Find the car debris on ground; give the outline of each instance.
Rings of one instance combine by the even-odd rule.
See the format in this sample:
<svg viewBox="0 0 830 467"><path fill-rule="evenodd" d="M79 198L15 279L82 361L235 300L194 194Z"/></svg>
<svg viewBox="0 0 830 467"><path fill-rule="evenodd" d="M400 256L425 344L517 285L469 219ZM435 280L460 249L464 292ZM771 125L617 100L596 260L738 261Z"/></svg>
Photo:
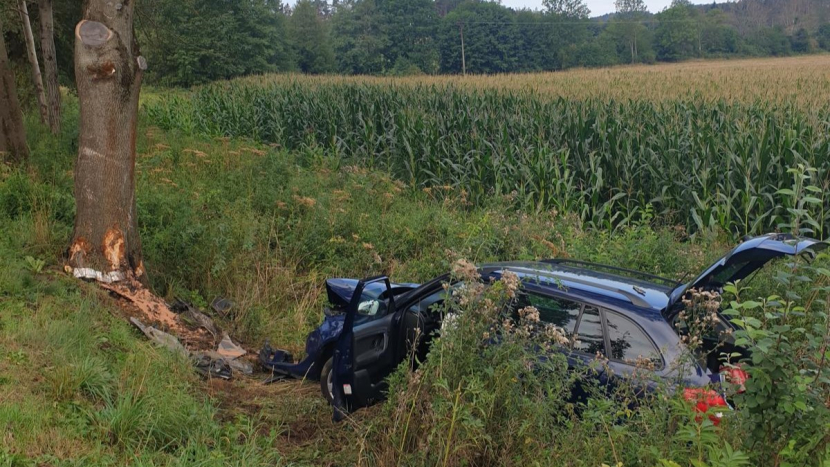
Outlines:
<svg viewBox="0 0 830 467"><path fill-rule="evenodd" d="M171 310L179 314L187 323L197 327L205 328L212 336L216 337L219 333L211 318L200 311L190 303L177 298L175 302L170 307Z"/></svg>
<svg viewBox="0 0 830 467"><path fill-rule="evenodd" d="M234 342L227 333L222 333L222 338L215 349L210 351L198 350L190 351L180 342L178 338L151 325L147 325L135 317L131 317L129 321L156 344L184 357L191 359L197 372L206 377L212 377L230 380L237 374L253 375L253 365L241 358L247 354L246 350ZM190 303L178 299L168 308L175 313L187 324L191 326L204 329L215 339L220 333L211 318Z"/></svg>

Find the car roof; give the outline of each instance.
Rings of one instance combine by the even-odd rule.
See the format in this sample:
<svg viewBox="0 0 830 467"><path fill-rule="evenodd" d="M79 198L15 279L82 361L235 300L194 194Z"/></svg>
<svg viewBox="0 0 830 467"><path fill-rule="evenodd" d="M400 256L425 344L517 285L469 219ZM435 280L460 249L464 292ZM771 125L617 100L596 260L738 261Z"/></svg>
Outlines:
<svg viewBox="0 0 830 467"><path fill-rule="evenodd" d="M605 271L604 268L593 269L589 263L572 264L552 262L520 261L481 264L480 269L483 276L499 276L505 271L510 271L518 275L525 285L530 285L556 293L562 293L604 303L614 307L641 315L658 315L667 306L672 287L645 280L627 277Z"/></svg>

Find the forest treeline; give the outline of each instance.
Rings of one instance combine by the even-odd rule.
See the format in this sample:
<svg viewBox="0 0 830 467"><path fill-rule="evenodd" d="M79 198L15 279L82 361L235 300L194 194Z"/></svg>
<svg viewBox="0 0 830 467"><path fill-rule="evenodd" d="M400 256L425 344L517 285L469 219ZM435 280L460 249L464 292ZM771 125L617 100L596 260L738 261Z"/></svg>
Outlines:
<svg viewBox="0 0 830 467"><path fill-rule="evenodd" d="M532 72L633 63L741 56L780 56L830 50L830 3L825 0L744 0L719 4L697 5L685 0L674 0L671 6L659 12L649 12L643 0L616 0L616 13L594 18L583 0L544 0L540 10L514 10L495 1L473 0L300 0L293 6L278 0L142 0L136 4L136 26L143 53L150 65L147 79L154 84L188 86L255 73L284 72L385 75ZM55 9L55 39L61 79L68 84L74 81L72 59L74 27L81 13L74 2L57 2ZM26 47L19 23L6 8L6 37L12 62L25 63Z"/></svg>

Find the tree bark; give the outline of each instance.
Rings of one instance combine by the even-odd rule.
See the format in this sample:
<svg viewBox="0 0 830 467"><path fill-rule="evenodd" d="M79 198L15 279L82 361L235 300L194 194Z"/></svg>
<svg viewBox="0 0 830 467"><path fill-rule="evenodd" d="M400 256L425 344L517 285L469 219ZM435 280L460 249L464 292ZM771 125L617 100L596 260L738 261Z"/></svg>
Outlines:
<svg viewBox="0 0 830 467"><path fill-rule="evenodd" d="M28 157L28 146L27 146L22 112L19 104L14 76L10 67L3 32L2 16L0 19L0 161L17 163L25 161Z"/></svg>
<svg viewBox="0 0 830 467"><path fill-rule="evenodd" d="M32 75L38 102L41 123L47 123L47 107L42 77L37 55L30 19L28 11L27 0L20 0L19 5L19 12L21 19L27 50L27 54L32 70Z"/></svg>
<svg viewBox="0 0 830 467"><path fill-rule="evenodd" d="M83 19L75 28L75 70L80 109L79 151L75 169L75 195L77 210L73 239L69 251L69 263L76 277L109 282L138 280L146 281L136 217L135 188L135 167L138 100L143 72L147 62L140 55L133 28L134 0L85 0Z"/></svg>
<svg viewBox="0 0 830 467"><path fill-rule="evenodd" d="M61 98L58 79L58 73L54 37L53 6L53 0L39 0L39 9L41 29L41 48L43 56L44 66L46 77L47 107L48 123L53 134L59 133L61 125Z"/></svg>

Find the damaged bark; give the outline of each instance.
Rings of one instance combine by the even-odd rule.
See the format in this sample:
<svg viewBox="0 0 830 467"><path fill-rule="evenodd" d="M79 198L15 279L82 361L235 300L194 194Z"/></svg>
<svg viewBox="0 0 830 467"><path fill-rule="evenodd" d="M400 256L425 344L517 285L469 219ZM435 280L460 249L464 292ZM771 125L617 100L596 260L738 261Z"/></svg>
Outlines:
<svg viewBox="0 0 830 467"><path fill-rule="evenodd" d="M58 71L54 38L53 0L38 0L41 29L41 48L43 56L44 66L46 77L47 117L50 129L53 134L59 134L61 125L61 97L58 79Z"/></svg>
<svg viewBox="0 0 830 467"><path fill-rule="evenodd" d="M10 68L3 33L2 17L0 17L0 161L20 163L29 158L22 112L20 107L13 73Z"/></svg>
<svg viewBox="0 0 830 467"><path fill-rule="evenodd" d="M77 208L73 238L69 251L69 264L75 276L107 283L136 280L146 282L136 216L135 187L135 167L138 100L143 72L146 68L146 61L140 54L133 27L134 0L85 0L82 20L75 28L75 70L80 109L79 151L75 168L75 196Z"/></svg>

